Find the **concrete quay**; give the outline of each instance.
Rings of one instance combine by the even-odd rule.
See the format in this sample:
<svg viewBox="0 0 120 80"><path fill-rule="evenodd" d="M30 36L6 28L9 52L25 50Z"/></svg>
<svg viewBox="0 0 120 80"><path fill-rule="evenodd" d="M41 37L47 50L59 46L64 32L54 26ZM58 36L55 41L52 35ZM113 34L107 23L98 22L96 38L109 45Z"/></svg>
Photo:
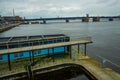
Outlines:
<svg viewBox="0 0 120 80"><path fill-rule="evenodd" d="M1 53L0 54L13 53L26 51L33 50L37 50L41 49L52 48L54 49L54 47L65 46L71 46L70 50L66 52L62 53L59 54L64 54L65 56L63 57L57 56L58 54L55 55L53 49L53 54L49 56L45 55L47 56L44 58L41 56L36 57L32 58L35 60L33 60L36 65L35 65L31 67L31 72L32 70L33 74L38 74L34 72L34 71L44 68L52 66L54 66L62 64L75 64L83 66L86 70L90 72L93 76L97 78L97 80L120 80L120 74L116 72L109 68L103 68L103 65L101 63L94 59L89 57L90 56L86 56L85 52L86 52L86 48L84 53L79 50L79 44L85 44L90 43L93 41L83 40L81 41L75 41L67 42L52 44L37 46L32 46L24 48L17 48L5 50L0 50ZM10 63L10 59L9 61L4 63L0 63L1 67L0 74L0 79L5 79L3 78L11 80L27 76L27 72L25 68L25 65L29 63L30 63L29 58L27 59L20 60L16 61L18 60L11 61L12 64L7 66L7 63ZM13 69L9 70L8 67L12 66ZM78 48L77 48L73 46L78 45ZM37 65L36 63L37 60ZM39 73L41 73L40 71Z"/></svg>
<svg viewBox="0 0 120 80"><path fill-rule="evenodd" d="M65 64L70 63L80 65L84 67L86 69L94 76L99 80L120 80L120 74L114 71L109 68L103 68L101 63L97 61L92 58L88 57L90 56L86 56L81 52L77 53L78 52L77 49L73 48L72 49L76 52L77 57L74 59L70 59L68 54L65 58L56 58L54 63L50 58L45 58L45 60L44 60L41 62L40 62L36 65L32 67L32 71L42 68L53 66L61 64ZM24 73L26 72L24 68L23 69L19 67L20 68L10 71L3 72L8 74L8 72L11 76L11 74ZM3 77L2 75L0 78Z"/></svg>

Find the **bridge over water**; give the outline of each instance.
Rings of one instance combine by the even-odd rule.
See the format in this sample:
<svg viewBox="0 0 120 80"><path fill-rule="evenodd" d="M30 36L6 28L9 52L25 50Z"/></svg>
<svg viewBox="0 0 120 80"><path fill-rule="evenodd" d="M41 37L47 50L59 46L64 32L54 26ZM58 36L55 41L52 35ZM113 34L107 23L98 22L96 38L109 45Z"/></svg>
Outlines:
<svg viewBox="0 0 120 80"><path fill-rule="evenodd" d="M99 22L101 18L102 19L108 19L108 21L114 21L112 20L116 19L120 20L120 16L92 16L86 15L86 17L63 17L49 18L42 18L28 19L24 19L21 21L26 22L33 22L37 21L35 22L43 21L40 23L44 23L44 24L48 21L54 21L58 20L68 22L70 22L70 20L82 20L82 22L89 22L89 21L91 18L93 22Z"/></svg>

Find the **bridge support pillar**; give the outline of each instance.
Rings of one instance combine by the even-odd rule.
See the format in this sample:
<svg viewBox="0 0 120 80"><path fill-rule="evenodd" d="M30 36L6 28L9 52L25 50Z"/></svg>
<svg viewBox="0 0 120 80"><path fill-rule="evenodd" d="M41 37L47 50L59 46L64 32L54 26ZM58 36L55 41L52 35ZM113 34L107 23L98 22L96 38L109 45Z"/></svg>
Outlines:
<svg viewBox="0 0 120 80"><path fill-rule="evenodd" d="M99 22L100 20L100 18L98 17L94 17L93 20L93 22Z"/></svg>
<svg viewBox="0 0 120 80"><path fill-rule="evenodd" d="M68 19L65 20L67 24L69 21Z"/></svg>
<svg viewBox="0 0 120 80"><path fill-rule="evenodd" d="M82 22L89 22L89 18L85 17L83 17L82 20Z"/></svg>
<svg viewBox="0 0 120 80"><path fill-rule="evenodd" d="M31 22L28 23L31 24Z"/></svg>
<svg viewBox="0 0 120 80"><path fill-rule="evenodd" d="M29 22L27 21L23 21L22 24L29 24Z"/></svg>
<svg viewBox="0 0 120 80"><path fill-rule="evenodd" d="M109 18L109 21L113 21L113 18Z"/></svg>
<svg viewBox="0 0 120 80"><path fill-rule="evenodd" d="M46 20L43 20L43 24L46 24Z"/></svg>
<svg viewBox="0 0 120 80"><path fill-rule="evenodd" d="M89 22L89 14L87 14L85 15L87 16L82 18L82 22Z"/></svg>

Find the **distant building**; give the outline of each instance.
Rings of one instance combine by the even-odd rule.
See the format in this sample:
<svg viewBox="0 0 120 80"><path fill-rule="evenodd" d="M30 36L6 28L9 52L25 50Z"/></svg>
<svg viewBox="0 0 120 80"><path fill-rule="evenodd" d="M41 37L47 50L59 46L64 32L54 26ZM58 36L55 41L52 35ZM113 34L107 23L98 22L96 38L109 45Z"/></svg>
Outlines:
<svg viewBox="0 0 120 80"><path fill-rule="evenodd" d="M0 26L2 26L2 18L0 14Z"/></svg>
<svg viewBox="0 0 120 80"><path fill-rule="evenodd" d="M22 19L22 17L16 16L3 16L4 21L11 22L20 22Z"/></svg>
<svg viewBox="0 0 120 80"><path fill-rule="evenodd" d="M21 22L22 18L18 16L0 16L0 26L5 26L16 23Z"/></svg>

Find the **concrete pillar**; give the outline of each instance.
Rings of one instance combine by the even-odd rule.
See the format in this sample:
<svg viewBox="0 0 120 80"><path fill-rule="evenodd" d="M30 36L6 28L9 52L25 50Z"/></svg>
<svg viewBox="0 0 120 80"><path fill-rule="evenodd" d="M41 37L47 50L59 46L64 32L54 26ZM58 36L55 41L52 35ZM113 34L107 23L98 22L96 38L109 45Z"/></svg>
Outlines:
<svg viewBox="0 0 120 80"><path fill-rule="evenodd" d="M67 24L69 21L68 19L65 20Z"/></svg>
<svg viewBox="0 0 120 80"><path fill-rule="evenodd" d="M67 52L70 52L70 46L67 46Z"/></svg>
<svg viewBox="0 0 120 80"><path fill-rule="evenodd" d="M69 47L70 59L72 59L72 55L71 44Z"/></svg>
<svg viewBox="0 0 120 80"><path fill-rule="evenodd" d="M100 20L100 18L98 17L93 17L93 22L99 22Z"/></svg>
<svg viewBox="0 0 120 80"><path fill-rule="evenodd" d="M43 24L46 24L46 20L43 20Z"/></svg>
<svg viewBox="0 0 120 80"><path fill-rule="evenodd" d="M52 54L53 62L55 62L54 57L54 48L52 48L53 56Z"/></svg>
<svg viewBox="0 0 120 80"><path fill-rule="evenodd" d="M10 58L10 54L8 52L8 63L9 71L11 71L11 65Z"/></svg>
<svg viewBox="0 0 120 80"><path fill-rule="evenodd" d="M31 22L28 23L31 24Z"/></svg>
<svg viewBox="0 0 120 80"><path fill-rule="evenodd" d="M109 18L109 21L113 21L113 18Z"/></svg>
<svg viewBox="0 0 120 80"><path fill-rule="evenodd" d="M89 22L89 18L85 17L83 17L82 20L82 22Z"/></svg>
<svg viewBox="0 0 120 80"><path fill-rule="evenodd" d="M28 74L28 78L30 79L27 80L35 80L33 78L33 74L31 69L31 65L27 65L26 69Z"/></svg>
<svg viewBox="0 0 120 80"><path fill-rule="evenodd" d="M78 43L78 54L80 51L80 45Z"/></svg>
<svg viewBox="0 0 120 80"><path fill-rule="evenodd" d="M89 22L89 14L87 14L85 15L87 16L82 18L82 22Z"/></svg>
<svg viewBox="0 0 120 80"><path fill-rule="evenodd" d="M34 65L34 51L32 51L32 61Z"/></svg>
<svg viewBox="0 0 120 80"><path fill-rule="evenodd" d="M84 48L84 53L86 57L86 43L83 45L85 45Z"/></svg>

